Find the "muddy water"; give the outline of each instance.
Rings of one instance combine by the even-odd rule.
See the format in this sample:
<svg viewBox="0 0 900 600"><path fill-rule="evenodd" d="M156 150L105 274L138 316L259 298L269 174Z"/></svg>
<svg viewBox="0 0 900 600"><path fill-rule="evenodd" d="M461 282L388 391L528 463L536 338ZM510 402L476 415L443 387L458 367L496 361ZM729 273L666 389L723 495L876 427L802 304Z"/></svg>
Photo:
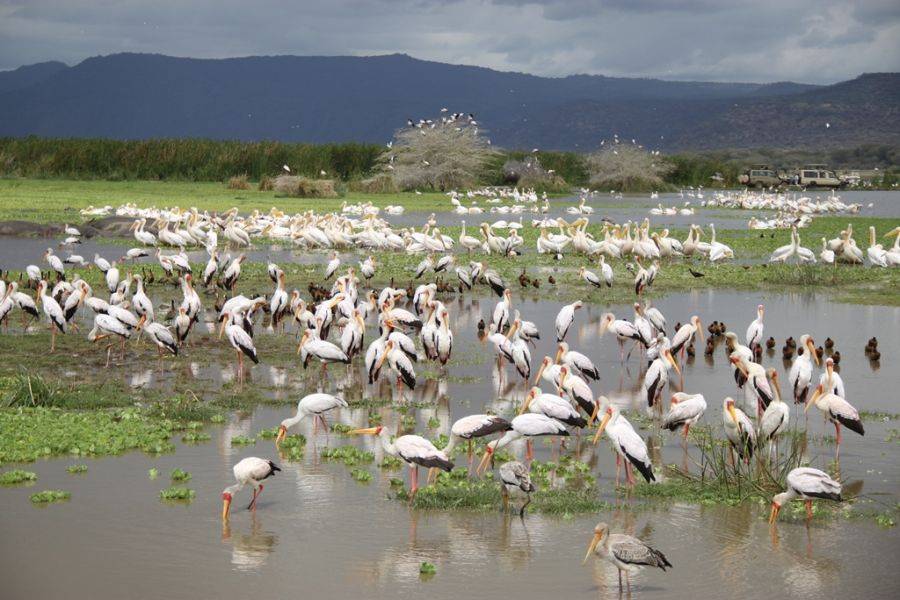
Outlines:
<svg viewBox="0 0 900 600"><path fill-rule="evenodd" d="M90 471L77 477L64 472L69 458L30 464L39 477L37 487L0 489L5 505L1 513L3 598L191 598L302 595L306 597L470 597L573 598L618 597L615 570L604 563L580 564L594 524L600 520L639 536L664 552L676 567L667 573L647 571L632 579L635 597L728 597L753 598L893 597L900 586L891 559L900 547L898 529L882 529L869 520L817 520L810 526L782 522L773 538L765 521L765 506L729 508L676 503L637 512L622 510L566 518L529 514L524 521L494 513L412 511L388 496L388 473L369 465L374 477L368 485L354 482L345 466L320 460L321 446L357 443L381 452L370 440L353 440L333 434L312 437L311 423L298 428L311 439L301 463L282 463L283 473L268 482L255 516L242 510L248 495L238 496L230 528L223 531L219 518L221 489L231 481L230 466L245 455L274 456L271 441L232 449L229 439L274 426L293 410L262 408L209 430L214 440L197 446L180 445L174 454L154 458L137 453L87 462ZM900 342L887 334L900 328L900 309L833 304L811 295L756 295L705 291L666 297L656 303L672 325L697 313L706 323L716 318L742 334L760 301L766 304L766 332L779 340L809 332L820 342L830 335L843 357L841 368L849 400L862 410L897 412L894 368ZM332 368L329 383L349 397L387 397L428 407L411 410L422 433L430 417L436 417L445 433L455 418L489 408L508 414L527 388L512 372L497 373L488 350L475 338L475 322L490 315L492 298L448 300L456 336L453 365L439 382L434 367L421 367L417 391L400 395L388 385L369 390L360 384L359 369ZM900 427L896 421L867 421L865 438L845 431L841 465L844 482L862 481L861 493L871 508L893 507L900 499L896 442L885 442L890 429ZM594 387L622 405L640 406L634 394L641 382L637 359L622 370L614 339L595 337L601 313L608 310L630 319L630 306L592 306L581 310L567 341L597 362L604 378ZM704 393L710 406L703 420L721 431L721 398L736 391L721 346L709 363L701 353L685 367L685 391ZM318 373L266 364L267 334L260 333L258 343L263 364L252 368L244 385L262 386L268 394L299 397L318 388ZM182 360L199 383L222 383L234 380L233 354L188 349ZM161 370L146 347L137 362L92 376L122 376L135 385L170 386L172 361ZM594 449L582 444L579 457L593 465L603 497L625 508L633 501L613 494L614 460L605 442ZM553 351L555 303L516 298L517 307L543 331L534 360ZM168 485L167 473L176 466L191 472L197 497L190 505L160 503L157 492ZM817 434L834 432L811 414L809 458L814 466L825 467L833 454L833 445L815 443ZM71 490L72 501L37 509L27 501L32 490L50 488ZM677 436L661 438L661 461L680 464L684 458ZM359 406L331 416L329 420L364 426L369 408ZM882 364L872 366L861 351L870 336L879 336ZM417 571L422 560L436 564L438 574L424 582ZM388 407L380 409L386 425L395 424L397 415ZM783 369L779 352L764 359L765 365ZM538 459L550 459L553 449L537 443ZM149 467L159 468L159 480L147 479ZM639 431L645 439L655 434L652 428Z"/></svg>

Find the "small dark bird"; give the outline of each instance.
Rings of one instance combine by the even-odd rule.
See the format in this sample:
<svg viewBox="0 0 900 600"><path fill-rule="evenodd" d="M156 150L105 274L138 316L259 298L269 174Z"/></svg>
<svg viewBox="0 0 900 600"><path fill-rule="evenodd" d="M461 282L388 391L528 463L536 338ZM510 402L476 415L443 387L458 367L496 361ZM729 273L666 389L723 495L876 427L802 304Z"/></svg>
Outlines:
<svg viewBox="0 0 900 600"><path fill-rule="evenodd" d="M694 346L692 341L691 345L688 346L686 350L686 354L690 357L694 357L695 355L695 351Z"/></svg>
<svg viewBox="0 0 900 600"><path fill-rule="evenodd" d="M530 278L526 275L526 271L524 267L521 273L518 278L519 282L522 287L527 287L530 283L531 282Z"/></svg>
<svg viewBox="0 0 900 600"><path fill-rule="evenodd" d="M705 277L705 274L701 272L695 271L694 269L690 268L689 269L690 274L694 277L697 278Z"/></svg>
<svg viewBox="0 0 900 600"><path fill-rule="evenodd" d="M477 325L477 328L480 332L485 330L486 326L484 319L480 319Z"/></svg>
<svg viewBox="0 0 900 600"><path fill-rule="evenodd" d="M834 341L829 337L827 337L824 343L824 345L825 349L829 350L833 349L834 345Z"/></svg>
<svg viewBox="0 0 900 600"><path fill-rule="evenodd" d="M823 357L825 352L823 347L821 346L820 346L816 348L816 354L820 362Z"/></svg>
<svg viewBox="0 0 900 600"><path fill-rule="evenodd" d="M681 328L681 324L680 322L676 322L674 329L674 332L676 332Z"/></svg>
<svg viewBox="0 0 900 600"><path fill-rule="evenodd" d="M841 354L839 351L835 351L831 357L835 366L839 365L841 358Z"/></svg>
<svg viewBox="0 0 900 600"><path fill-rule="evenodd" d="M786 345L782 347L783 359L785 360L789 360L793 359L794 349L787 345Z"/></svg>
<svg viewBox="0 0 900 600"><path fill-rule="evenodd" d="M549 276L548 277L548 283L555 286L556 282L555 278L551 275Z"/></svg>
<svg viewBox="0 0 900 600"><path fill-rule="evenodd" d="M704 353L706 356L710 356L714 353L715 345L712 339L708 339L705 348Z"/></svg>
<svg viewBox="0 0 900 600"><path fill-rule="evenodd" d="M881 355L879 351L877 350L873 350L869 355L869 357L870 361L875 362L879 360Z"/></svg>
<svg viewBox="0 0 900 600"><path fill-rule="evenodd" d="M792 348L796 348L796 344L795 340L791 337L790 337L786 339L785 345L790 347Z"/></svg>
<svg viewBox="0 0 900 600"><path fill-rule="evenodd" d="M718 332L718 321L714 321L708 325L708 332L712 335L716 335Z"/></svg>
<svg viewBox="0 0 900 600"><path fill-rule="evenodd" d="M776 342L774 338L770 336L766 342L766 348L770 350L774 349L775 345L776 347Z"/></svg>

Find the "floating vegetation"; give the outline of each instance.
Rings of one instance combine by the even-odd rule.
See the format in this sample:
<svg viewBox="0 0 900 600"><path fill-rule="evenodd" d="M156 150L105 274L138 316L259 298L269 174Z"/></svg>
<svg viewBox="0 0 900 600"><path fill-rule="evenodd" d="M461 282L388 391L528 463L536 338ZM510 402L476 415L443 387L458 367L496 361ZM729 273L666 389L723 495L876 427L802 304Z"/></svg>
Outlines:
<svg viewBox="0 0 900 600"><path fill-rule="evenodd" d="M80 474L87 473L88 469L87 465L83 464L74 464L76 465L71 465L66 468L67 472L71 474Z"/></svg>
<svg viewBox="0 0 900 600"><path fill-rule="evenodd" d="M875 521L879 526L887 528L893 527L896 525L896 521L893 516L887 513L880 513L875 516Z"/></svg>
<svg viewBox="0 0 900 600"><path fill-rule="evenodd" d="M72 493L61 490L45 490L40 492L32 494L30 497L30 502L37 504L53 503L70 499Z"/></svg>
<svg viewBox="0 0 900 600"><path fill-rule="evenodd" d="M331 427L332 431L339 434L346 434L355 428L347 424L339 423L334 423Z"/></svg>
<svg viewBox="0 0 900 600"><path fill-rule="evenodd" d="M382 470L397 470L401 468L403 464L403 462L400 458L389 455L385 455L382 461L379 466Z"/></svg>
<svg viewBox="0 0 900 600"><path fill-rule="evenodd" d="M156 479L159 475L159 473L158 469L154 468L150 468L148 471L148 478L152 480Z"/></svg>
<svg viewBox="0 0 900 600"><path fill-rule="evenodd" d="M231 446L241 446L254 445L258 441L254 438L242 435L238 435L231 438Z"/></svg>
<svg viewBox="0 0 900 600"><path fill-rule="evenodd" d="M190 473L179 468L175 468L170 474L171 480L177 482L182 482L190 480L192 477Z"/></svg>
<svg viewBox="0 0 900 600"><path fill-rule="evenodd" d="M211 440L211 435L205 432L199 431L189 431L182 436L181 441L185 443L189 443L193 444L205 442Z"/></svg>
<svg viewBox="0 0 900 600"><path fill-rule="evenodd" d="M363 463L369 463L374 461L374 454L369 451L359 449L353 446L346 445L334 448L324 448L321 453L322 458L326 460L339 461L343 462L347 466L354 466Z"/></svg>
<svg viewBox="0 0 900 600"><path fill-rule="evenodd" d="M427 425L428 429L432 430L436 429L441 426L440 425L440 420L433 416L428 419Z"/></svg>
<svg viewBox="0 0 900 600"><path fill-rule="evenodd" d="M436 566L429 562L423 561L420 566L419 573L423 575L434 575L436 572Z"/></svg>
<svg viewBox="0 0 900 600"><path fill-rule="evenodd" d="M351 471L351 476L358 482L368 482L372 480L372 475L369 471L362 469L356 468Z"/></svg>
<svg viewBox="0 0 900 600"><path fill-rule="evenodd" d="M883 411L864 411L859 412L860 419L864 421L881 421L886 422L900 418L900 414Z"/></svg>
<svg viewBox="0 0 900 600"><path fill-rule="evenodd" d="M0 485L16 485L28 482L33 482L37 480L37 475L33 472L18 469L14 469L0 474Z"/></svg>
<svg viewBox="0 0 900 600"><path fill-rule="evenodd" d="M30 462L39 458L68 455L99 456L120 454L128 450L139 449L149 453L173 452L174 448L169 440L178 425L171 422L147 418L139 409L134 408L94 411L72 411L37 407L0 411L0 462Z"/></svg>
<svg viewBox="0 0 900 600"><path fill-rule="evenodd" d="M160 498L164 500L175 501L190 501L195 497L195 493L193 489L182 487L172 486L168 488L160 491Z"/></svg>

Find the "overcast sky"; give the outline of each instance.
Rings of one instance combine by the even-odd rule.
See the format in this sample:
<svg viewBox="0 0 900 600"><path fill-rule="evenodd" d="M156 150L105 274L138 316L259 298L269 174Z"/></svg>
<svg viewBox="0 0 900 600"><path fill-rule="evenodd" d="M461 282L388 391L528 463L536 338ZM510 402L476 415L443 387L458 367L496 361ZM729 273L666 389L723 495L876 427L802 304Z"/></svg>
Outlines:
<svg viewBox="0 0 900 600"><path fill-rule="evenodd" d="M581 0L31 0L0 0L0 70L46 60L60 60L72 65L90 56L122 52L149 52L208 58L271 54L326 55L366 55L402 52L419 58L555 76L579 73L721 81L791 81L829 83L854 77L863 72L900 70L900 0Z"/></svg>

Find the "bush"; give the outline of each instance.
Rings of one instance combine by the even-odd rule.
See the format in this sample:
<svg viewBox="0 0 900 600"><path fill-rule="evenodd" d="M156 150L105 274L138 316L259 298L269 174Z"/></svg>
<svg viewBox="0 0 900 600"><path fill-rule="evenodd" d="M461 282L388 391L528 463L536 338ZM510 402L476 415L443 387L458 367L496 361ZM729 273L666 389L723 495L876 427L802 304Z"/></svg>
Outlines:
<svg viewBox="0 0 900 600"><path fill-rule="evenodd" d="M673 169L672 165L657 154L652 153L634 144L619 143L610 145L590 155L587 160L591 187L602 190L616 190L626 192L657 190L665 186L664 177Z"/></svg>
<svg viewBox="0 0 900 600"><path fill-rule="evenodd" d="M242 175L234 176L230 177L227 183L227 188L235 190L249 190L251 187L246 174L240 174Z"/></svg>
<svg viewBox="0 0 900 600"><path fill-rule="evenodd" d="M334 180L318 179L311 179L302 176L284 175L280 175L275 180L273 187L277 194L283 196L309 198L335 198L340 197L339 189Z"/></svg>
<svg viewBox="0 0 900 600"><path fill-rule="evenodd" d="M258 191L271 191L274 189L273 184L273 179L266 175L263 175L260 179L258 186Z"/></svg>
<svg viewBox="0 0 900 600"><path fill-rule="evenodd" d="M393 177L386 174L378 174L380 175L349 183L349 189L354 192L369 193L397 193L399 189Z"/></svg>

